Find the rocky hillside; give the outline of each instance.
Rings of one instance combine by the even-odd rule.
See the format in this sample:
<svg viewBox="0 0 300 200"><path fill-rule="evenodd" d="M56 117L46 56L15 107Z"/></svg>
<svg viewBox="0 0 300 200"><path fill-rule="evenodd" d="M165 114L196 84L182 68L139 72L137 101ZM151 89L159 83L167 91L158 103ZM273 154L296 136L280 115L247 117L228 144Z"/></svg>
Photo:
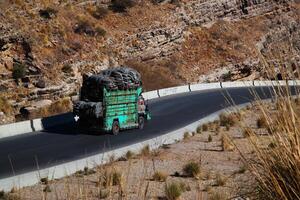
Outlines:
<svg viewBox="0 0 300 200"><path fill-rule="evenodd" d="M43 116L66 111L70 108L70 101L68 97L77 93L83 74L100 72L100 70L121 65L127 65L135 68L141 72L146 90L154 89L192 82L203 82L268 78L262 63L268 63L272 66L276 66L276 78L298 75L300 42L300 6L298 0L148 0L94 0L90 1L76 0L36 0L32 1L8 0L0 3L0 123L11 122L23 118ZM294 74L285 74L286 68L291 68Z"/></svg>

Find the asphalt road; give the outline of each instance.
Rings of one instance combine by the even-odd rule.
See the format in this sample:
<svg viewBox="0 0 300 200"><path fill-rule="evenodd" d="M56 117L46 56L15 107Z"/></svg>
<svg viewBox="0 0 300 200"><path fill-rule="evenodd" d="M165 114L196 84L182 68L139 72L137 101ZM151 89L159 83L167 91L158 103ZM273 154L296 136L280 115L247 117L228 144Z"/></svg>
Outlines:
<svg viewBox="0 0 300 200"><path fill-rule="evenodd" d="M225 98L229 94L236 104L241 104L253 100L253 96L247 87L242 89L213 90L198 92L193 92L165 97L149 101L149 106L152 116L152 120L148 122L143 130L130 130L121 132L117 137L109 134L97 134L87 131L81 131L76 128L73 123L69 123L63 126L56 127L44 131L39 134L30 133L19 136L1 139L0 142L0 179L11 176L40 169L93 155L108 150L114 149L158 136L185 126L221 109L231 105ZM270 97L270 92L268 88L260 88L256 89L261 98L266 98ZM70 114L65 116L66 120L73 116Z"/></svg>

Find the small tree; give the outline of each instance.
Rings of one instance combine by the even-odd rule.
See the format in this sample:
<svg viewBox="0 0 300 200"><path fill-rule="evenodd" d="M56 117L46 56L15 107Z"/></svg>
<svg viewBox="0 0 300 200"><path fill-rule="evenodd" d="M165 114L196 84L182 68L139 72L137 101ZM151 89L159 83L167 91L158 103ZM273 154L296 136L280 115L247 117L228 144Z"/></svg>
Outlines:
<svg viewBox="0 0 300 200"><path fill-rule="evenodd" d="M13 68L12 75L15 80L18 80L25 77L26 73L26 67L22 64L18 63L14 63Z"/></svg>

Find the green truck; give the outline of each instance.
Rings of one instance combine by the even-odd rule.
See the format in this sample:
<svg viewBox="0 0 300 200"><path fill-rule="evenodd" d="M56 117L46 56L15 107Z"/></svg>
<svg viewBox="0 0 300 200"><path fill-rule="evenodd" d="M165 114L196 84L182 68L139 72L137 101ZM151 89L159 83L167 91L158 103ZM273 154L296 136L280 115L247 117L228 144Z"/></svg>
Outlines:
<svg viewBox="0 0 300 200"><path fill-rule="evenodd" d="M83 81L83 85L81 89L80 101L76 102L73 106L74 119L79 126L91 129L101 130L106 132L110 132L117 136L120 130L138 128L143 130L145 122L151 118L150 115L147 104L142 95L143 90L140 82L134 84L126 79L125 78L126 87L120 87L120 85L112 86L116 80L108 81L107 77L112 76L111 73L103 72L106 77L104 81L102 74L99 82L99 76L92 76Z"/></svg>

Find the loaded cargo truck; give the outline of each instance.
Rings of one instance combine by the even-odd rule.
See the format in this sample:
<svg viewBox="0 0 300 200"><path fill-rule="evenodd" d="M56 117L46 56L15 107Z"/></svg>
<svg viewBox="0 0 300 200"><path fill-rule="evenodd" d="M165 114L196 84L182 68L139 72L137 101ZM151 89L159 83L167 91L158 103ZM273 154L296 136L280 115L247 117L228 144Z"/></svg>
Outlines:
<svg viewBox="0 0 300 200"><path fill-rule="evenodd" d="M139 73L130 68L121 67L103 71L99 74L86 77L83 81L80 94L80 100L73 105L74 118L77 124L81 127L96 130L100 130L113 133L114 135L118 134L120 130L138 128L143 129L146 121L150 119L150 115L147 104L142 95L143 91Z"/></svg>

